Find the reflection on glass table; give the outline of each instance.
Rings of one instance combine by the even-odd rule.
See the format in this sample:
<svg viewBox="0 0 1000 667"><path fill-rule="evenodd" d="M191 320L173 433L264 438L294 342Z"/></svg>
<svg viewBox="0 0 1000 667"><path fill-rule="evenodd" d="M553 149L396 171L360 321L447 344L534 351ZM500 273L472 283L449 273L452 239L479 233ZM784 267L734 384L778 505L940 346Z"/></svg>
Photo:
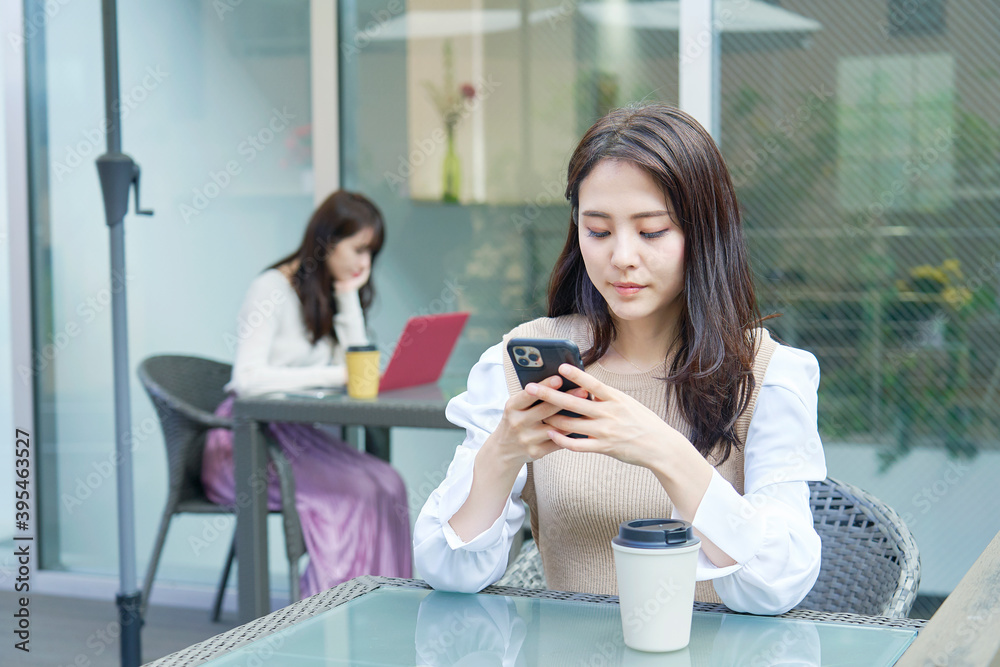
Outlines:
<svg viewBox="0 0 1000 667"><path fill-rule="evenodd" d="M429 665L437 667L467 665L608 665L689 667L693 665L742 665L753 667L779 664L810 665L892 665L917 635L915 628L863 625L796 618L764 617L694 611L690 646L672 653L642 653L624 647L619 608L612 597L604 601L545 599L485 594L469 595L384 585L206 663L214 667L234 667L238 665Z"/></svg>

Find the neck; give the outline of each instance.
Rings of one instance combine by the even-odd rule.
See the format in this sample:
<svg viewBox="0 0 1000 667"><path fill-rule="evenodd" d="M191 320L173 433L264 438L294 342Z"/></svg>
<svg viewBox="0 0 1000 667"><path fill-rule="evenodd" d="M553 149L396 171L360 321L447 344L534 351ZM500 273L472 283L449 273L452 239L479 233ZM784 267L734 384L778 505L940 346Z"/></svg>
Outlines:
<svg viewBox="0 0 1000 667"><path fill-rule="evenodd" d="M664 360L676 336L678 322L674 319L667 322L646 320L638 321L624 321L620 320L616 321L617 336L614 342L614 349L628 361L641 368L650 367Z"/></svg>

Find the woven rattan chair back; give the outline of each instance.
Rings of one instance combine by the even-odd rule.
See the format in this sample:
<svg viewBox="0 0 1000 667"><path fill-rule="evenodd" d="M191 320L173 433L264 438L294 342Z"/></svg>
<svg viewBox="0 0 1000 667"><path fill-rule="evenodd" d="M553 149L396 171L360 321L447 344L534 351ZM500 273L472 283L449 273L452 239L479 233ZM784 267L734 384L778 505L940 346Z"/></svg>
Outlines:
<svg viewBox="0 0 1000 667"><path fill-rule="evenodd" d="M830 478L820 481L809 482L811 507L814 519L814 526L822 541L822 566L817 582L798 608L829 612L843 612L877 616L906 617L915 599L920 578L920 562L916 544L905 524L893 509L858 487ZM497 584L532 589L545 589L546 585L540 554L533 540L528 540Z"/></svg>
<svg viewBox="0 0 1000 667"><path fill-rule="evenodd" d="M210 428L220 426L232 428L232 420L218 418L212 413L225 397L224 385L230 380L232 366L221 362L189 356L162 355L148 358L139 365L138 375L152 402L159 418L163 432L168 464L168 505L188 507L190 512L197 503L212 504L205 497L200 477L206 434ZM204 511L220 511L217 507L213 510L206 507Z"/></svg>
<svg viewBox="0 0 1000 667"><path fill-rule="evenodd" d="M893 509L867 492L851 484L828 478L822 481L809 482L811 506L814 518L814 526L822 541L822 566L816 584L798 608L822 611L855 613L868 615L906 617L915 600L920 578L919 554L915 540L903 521Z"/></svg>

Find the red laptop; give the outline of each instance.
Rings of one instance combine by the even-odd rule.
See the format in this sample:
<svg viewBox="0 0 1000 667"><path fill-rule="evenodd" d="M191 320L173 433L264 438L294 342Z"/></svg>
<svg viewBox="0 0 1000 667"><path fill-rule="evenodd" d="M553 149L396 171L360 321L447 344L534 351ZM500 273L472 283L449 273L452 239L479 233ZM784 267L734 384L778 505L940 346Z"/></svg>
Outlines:
<svg viewBox="0 0 1000 667"><path fill-rule="evenodd" d="M436 382L440 377L469 316L468 311L443 314L411 317L397 343L392 356L380 380L379 392L383 392Z"/></svg>

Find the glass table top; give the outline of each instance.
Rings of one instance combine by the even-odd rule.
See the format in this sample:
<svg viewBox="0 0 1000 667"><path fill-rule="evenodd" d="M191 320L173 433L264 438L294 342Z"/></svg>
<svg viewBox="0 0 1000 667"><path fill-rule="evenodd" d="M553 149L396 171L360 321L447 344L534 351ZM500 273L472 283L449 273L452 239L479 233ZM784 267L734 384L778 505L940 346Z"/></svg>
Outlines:
<svg viewBox="0 0 1000 667"><path fill-rule="evenodd" d="M916 630L703 612L694 612L689 647L672 653L641 653L624 646L619 608L616 604L452 593L385 586L204 664L216 667L279 665L283 667L352 666L492 666L569 665L591 667L618 665L684 667L703 665L765 667L772 665L892 665L915 638Z"/></svg>

